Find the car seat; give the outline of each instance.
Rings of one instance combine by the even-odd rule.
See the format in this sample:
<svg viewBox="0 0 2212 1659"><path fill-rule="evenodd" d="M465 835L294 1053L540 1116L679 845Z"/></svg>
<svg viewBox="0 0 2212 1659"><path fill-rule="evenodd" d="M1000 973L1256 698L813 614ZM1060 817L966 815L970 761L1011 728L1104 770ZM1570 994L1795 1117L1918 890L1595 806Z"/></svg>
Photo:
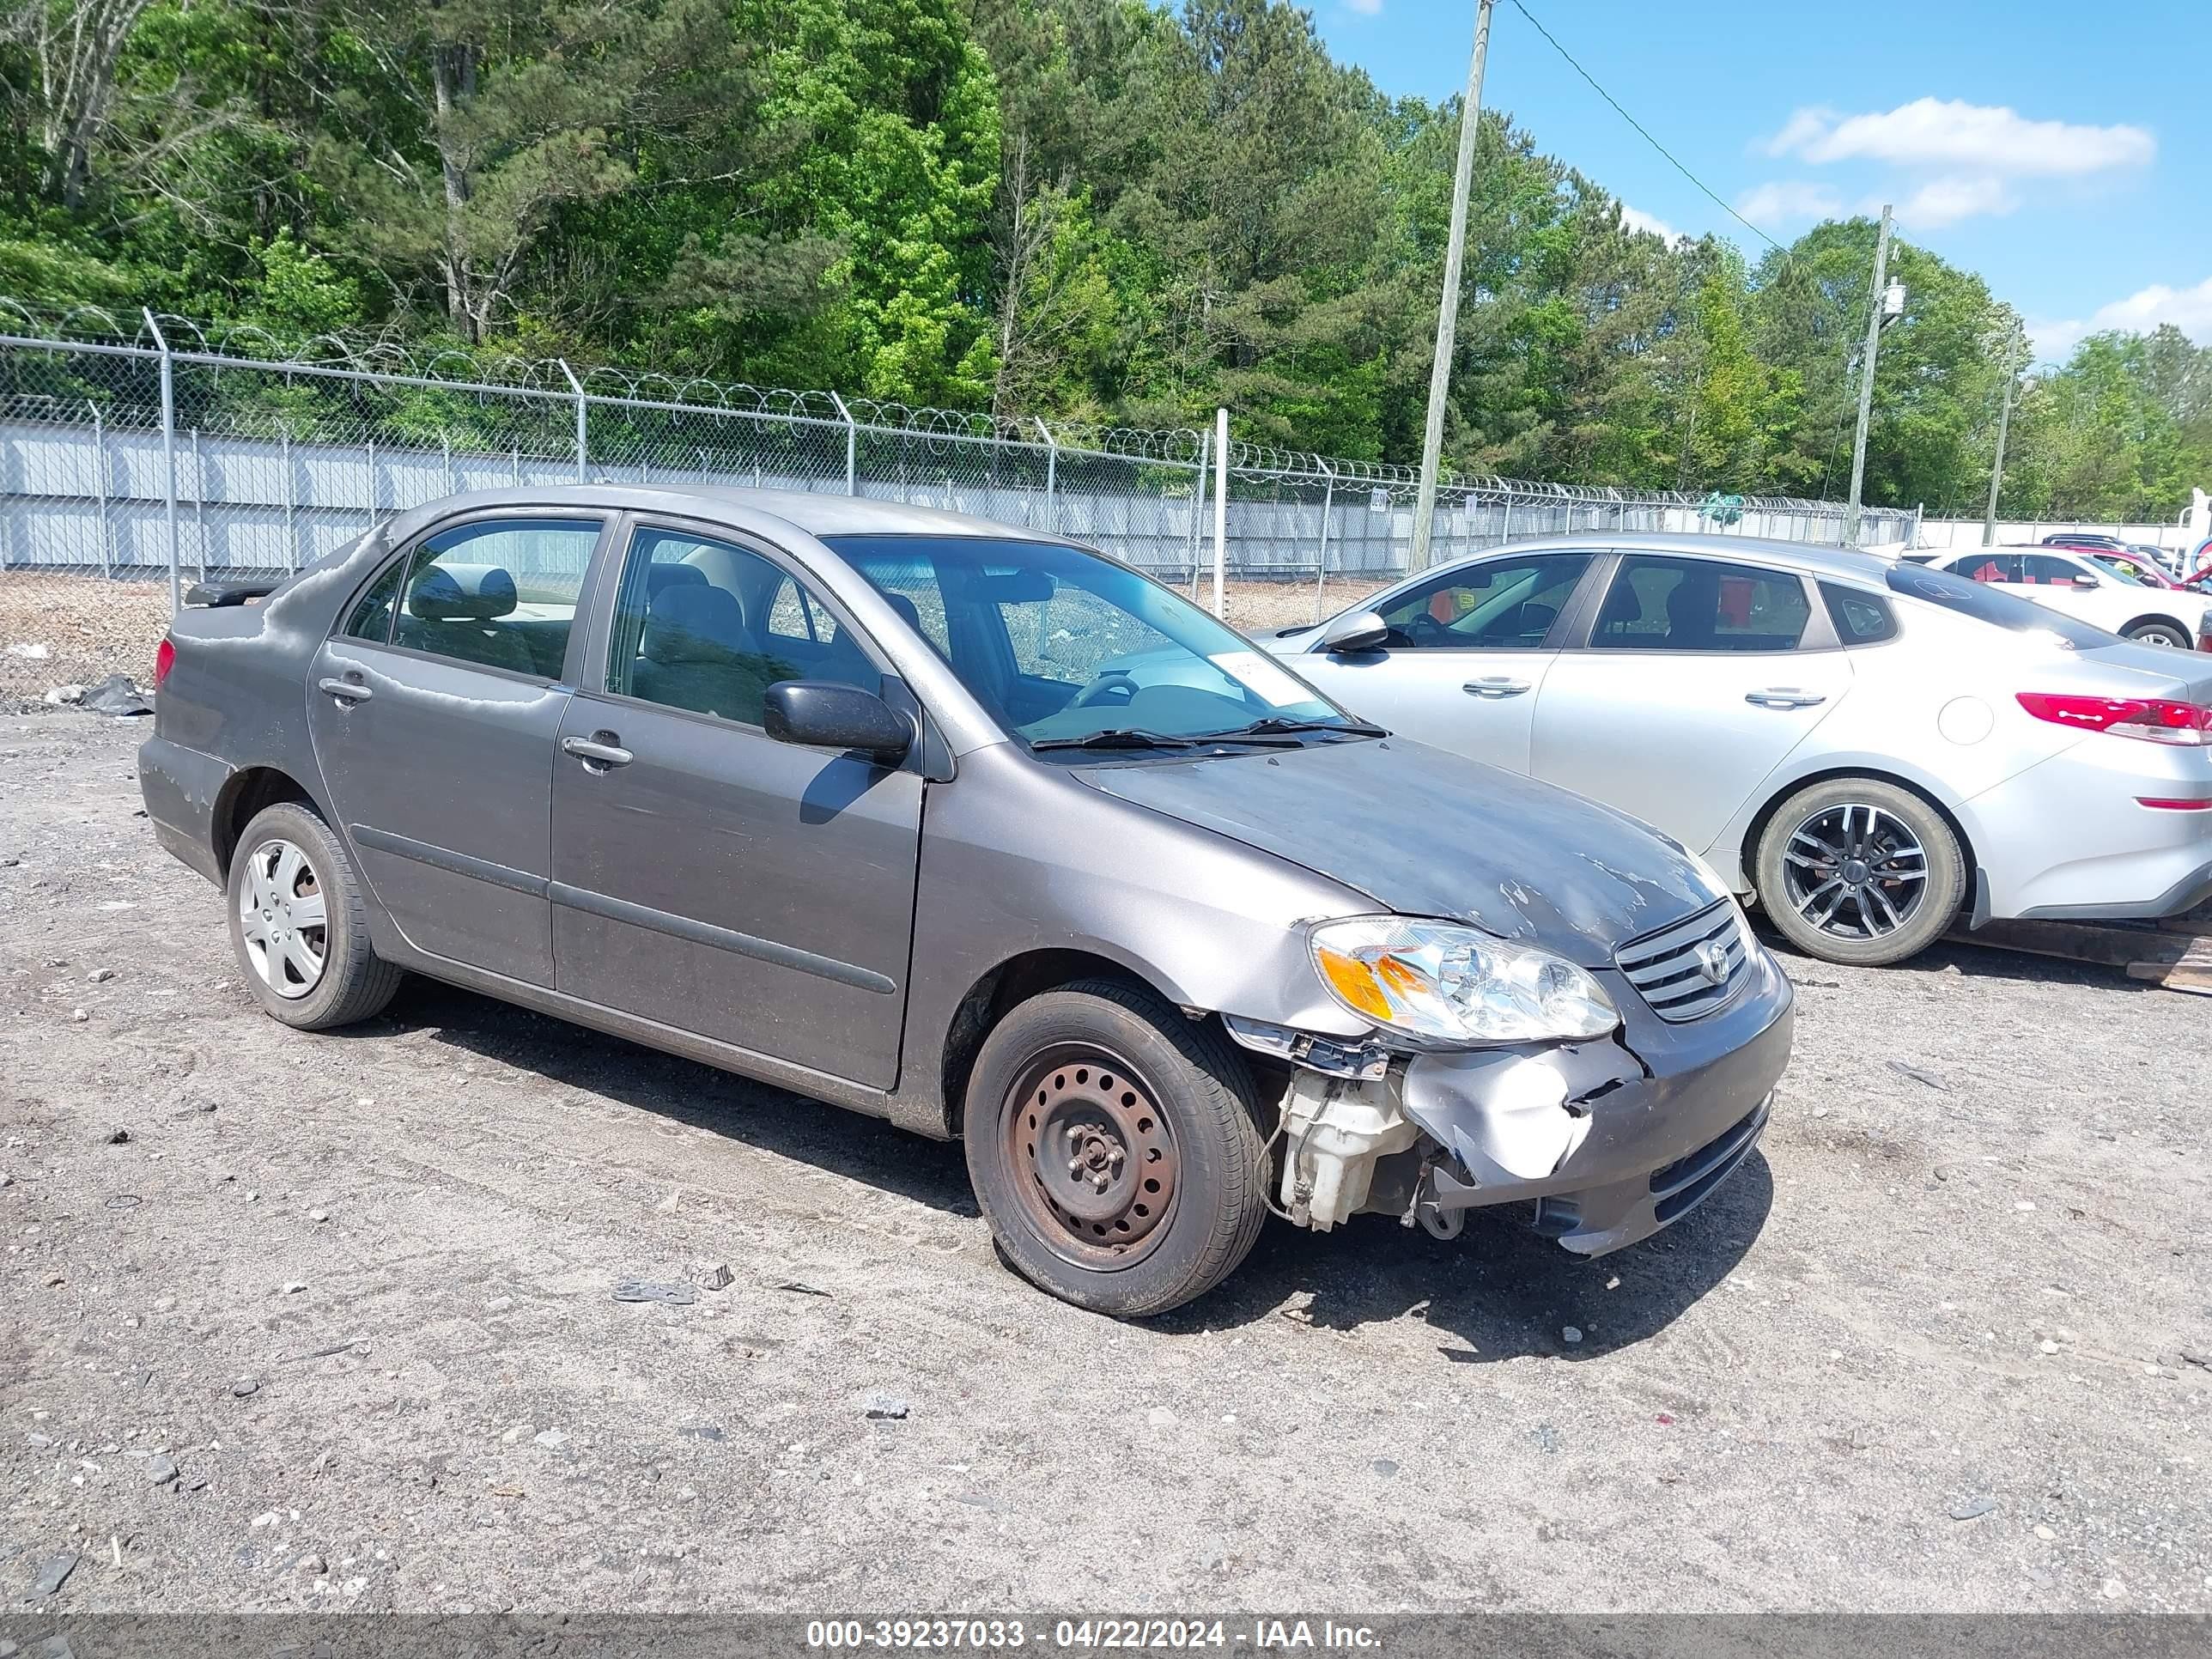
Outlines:
<svg viewBox="0 0 2212 1659"><path fill-rule="evenodd" d="M452 562L432 564L414 574L394 642L411 648L527 675L540 672L526 641L511 629L488 625L512 614L519 604L516 585L509 570L496 566Z"/></svg>

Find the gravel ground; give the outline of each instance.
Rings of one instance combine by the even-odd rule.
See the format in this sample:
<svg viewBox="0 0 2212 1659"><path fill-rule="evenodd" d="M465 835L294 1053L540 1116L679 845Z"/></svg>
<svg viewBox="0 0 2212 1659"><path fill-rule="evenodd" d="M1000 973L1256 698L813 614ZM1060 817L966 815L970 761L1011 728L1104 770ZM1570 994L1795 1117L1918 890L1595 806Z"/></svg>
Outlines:
<svg viewBox="0 0 2212 1659"><path fill-rule="evenodd" d="M143 685L150 676L154 653L169 617L167 583L23 572L0 572L0 714L41 711L46 690L62 684L88 684L120 672Z"/></svg>
<svg viewBox="0 0 2212 1659"><path fill-rule="evenodd" d="M416 983L384 1018L347 1036L295 1035L258 1013L232 966L216 892L156 849L135 810L134 725L71 714L0 721L0 1604L46 1609L2212 1609L2205 1158L2212 1005L2088 970L1945 946L1909 969L1863 973L1798 961L1800 1042L1764 1152L1674 1231L1595 1263L1480 1215L1450 1246L1370 1217L1325 1237L1273 1224L1242 1273L1203 1303L1141 1328L1092 1318L1030 1291L996 1264L956 1149L462 993ZM734 1281L685 1307L615 1302L614 1285L721 1261Z"/></svg>

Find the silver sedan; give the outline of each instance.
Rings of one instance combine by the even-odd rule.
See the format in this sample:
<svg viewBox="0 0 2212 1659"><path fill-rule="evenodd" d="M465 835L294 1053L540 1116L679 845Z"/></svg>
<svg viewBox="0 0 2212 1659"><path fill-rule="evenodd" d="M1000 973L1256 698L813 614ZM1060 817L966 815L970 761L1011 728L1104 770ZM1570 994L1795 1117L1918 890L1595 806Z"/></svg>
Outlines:
<svg viewBox="0 0 2212 1659"><path fill-rule="evenodd" d="M1914 955L1960 919L2164 916L2212 893L2212 656L2144 647L1957 575L1852 552L1729 537L1625 534L1527 542L1418 574L1329 622L1261 641L1330 697L1407 737L1571 788L1646 820L1704 856L1730 889L1758 898L1778 930L1808 953L1833 961L1881 964Z"/></svg>

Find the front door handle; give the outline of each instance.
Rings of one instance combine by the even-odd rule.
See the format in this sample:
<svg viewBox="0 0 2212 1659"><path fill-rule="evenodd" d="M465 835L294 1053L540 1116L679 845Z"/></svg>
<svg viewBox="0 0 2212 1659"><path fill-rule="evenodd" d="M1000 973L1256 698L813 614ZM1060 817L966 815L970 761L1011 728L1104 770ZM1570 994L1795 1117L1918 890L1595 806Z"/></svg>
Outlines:
<svg viewBox="0 0 2212 1659"><path fill-rule="evenodd" d="M617 733L602 731L594 733L592 738L568 737L560 739L563 752L580 760L586 770L598 773L629 763L635 758L631 751L619 745Z"/></svg>
<svg viewBox="0 0 2212 1659"><path fill-rule="evenodd" d="M1467 694L1495 700L1522 695L1532 688L1529 682L1501 676L1484 678L1463 684L1462 690Z"/></svg>
<svg viewBox="0 0 2212 1659"><path fill-rule="evenodd" d="M356 680L326 677L318 680L318 690L338 701L342 706L365 702L374 695L369 687Z"/></svg>
<svg viewBox="0 0 2212 1659"><path fill-rule="evenodd" d="M1785 710L1799 709L1820 705L1826 701L1825 695L1808 693L1795 688L1769 688L1747 693L1745 701L1753 705L1771 709Z"/></svg>

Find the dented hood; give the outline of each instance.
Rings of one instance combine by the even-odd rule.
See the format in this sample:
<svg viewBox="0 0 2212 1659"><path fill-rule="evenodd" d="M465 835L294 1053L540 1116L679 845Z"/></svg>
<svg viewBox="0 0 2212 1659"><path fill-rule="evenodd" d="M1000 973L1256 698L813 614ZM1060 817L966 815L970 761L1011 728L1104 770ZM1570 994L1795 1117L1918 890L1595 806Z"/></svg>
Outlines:
<svg viewBox="0 0 2212 1659"><path fill-rule="evenodd" d="M1553 786L1395 737L1379 741L1320 741L1301 748L1082 768L1078 774L1092 787L1286 859L1373 897L1380 910L1464 921L1498 936L1541 946L1587 967L1608 964L1614 946L1703 908L1721 895L1676 842L1628 816Z"/></svg>

